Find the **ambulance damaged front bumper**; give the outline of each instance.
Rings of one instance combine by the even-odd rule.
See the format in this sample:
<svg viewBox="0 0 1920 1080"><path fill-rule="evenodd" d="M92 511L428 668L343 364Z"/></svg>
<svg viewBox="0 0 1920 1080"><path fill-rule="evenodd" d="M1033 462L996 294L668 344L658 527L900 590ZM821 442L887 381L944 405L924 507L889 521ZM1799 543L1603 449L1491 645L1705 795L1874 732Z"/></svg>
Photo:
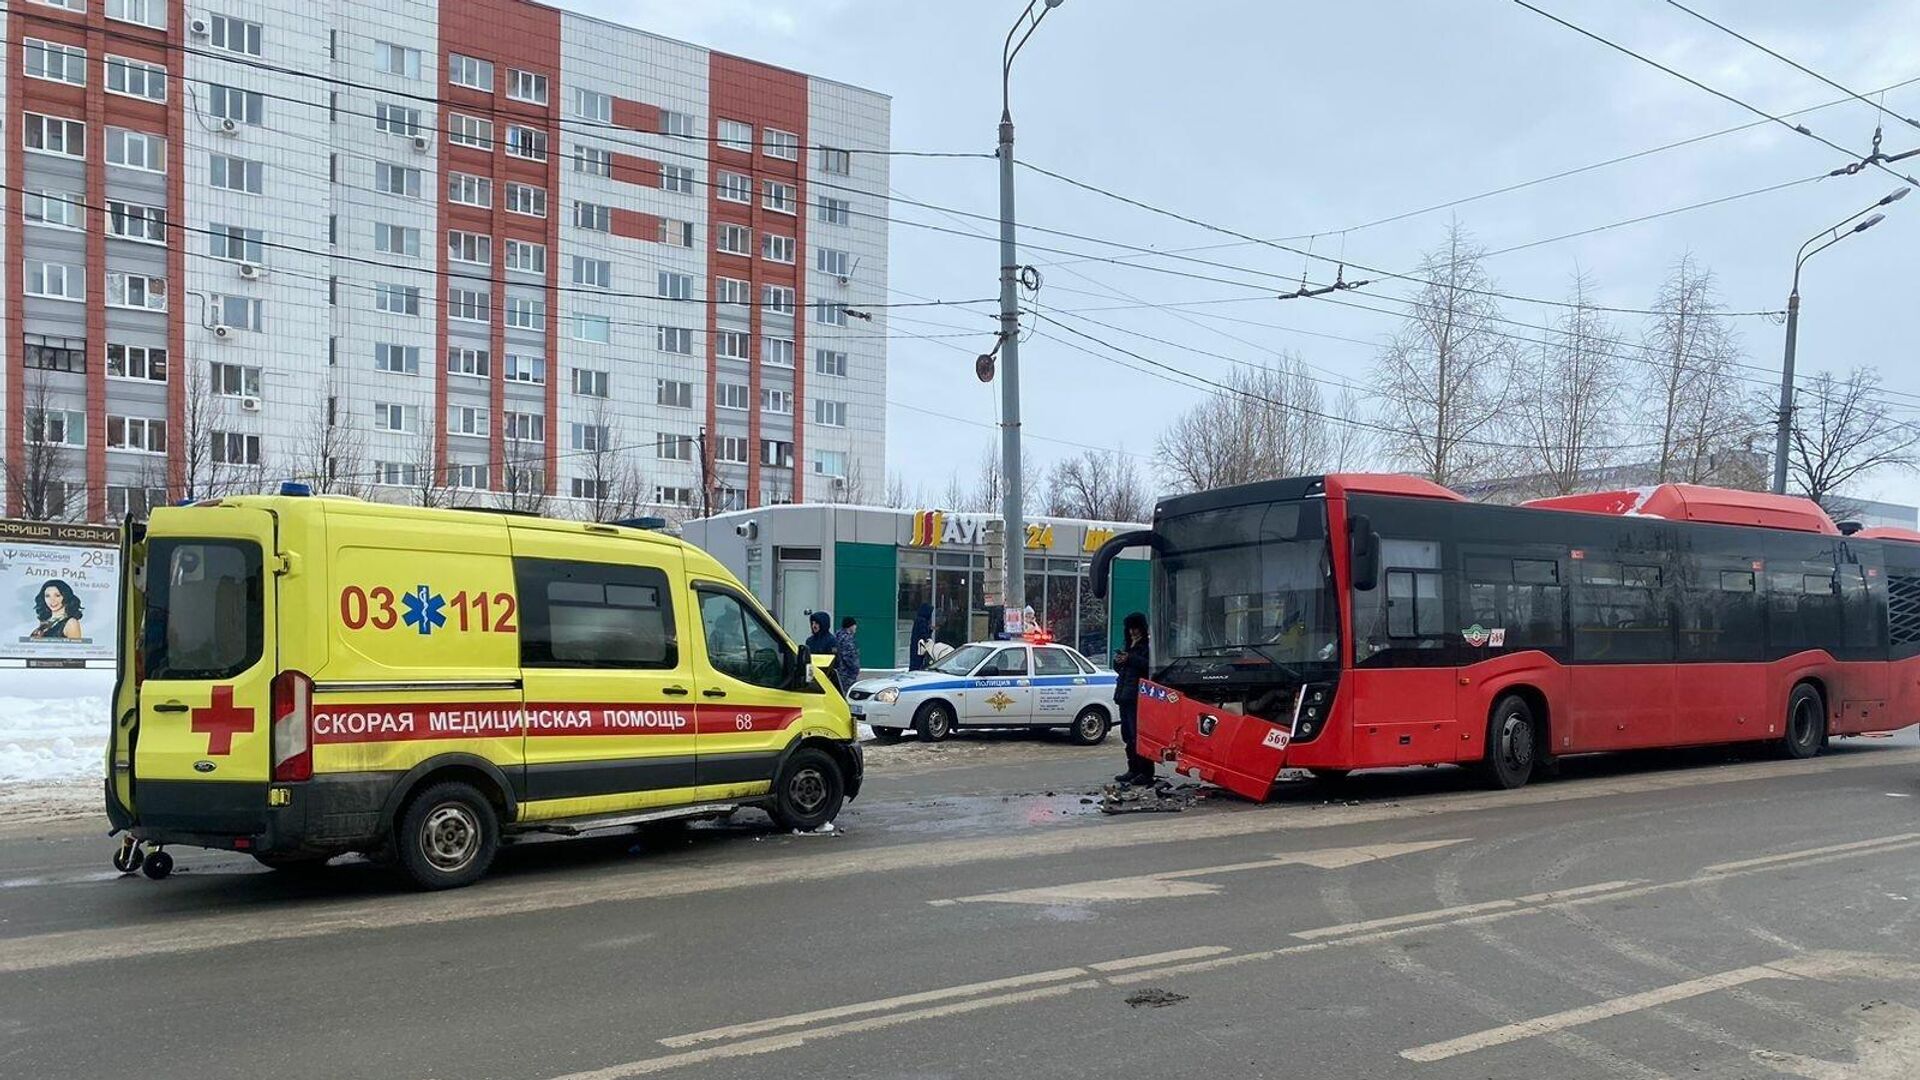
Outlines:
<svg viewBox="0 0 1920 1080"><path fill-rule="evenodd" d="M1281 697L1292 707L1257 715L1238 705L1213 704L1149 681L1142 681L1138 709L1138 742L1141 755L1172 764L1176 772L1220 787L1254 801L1266 801L1282 770L1296 764L1292 759L1305 750L1323 733L1334 698L1333 686L1315 683L1299 686Z"/></svg>

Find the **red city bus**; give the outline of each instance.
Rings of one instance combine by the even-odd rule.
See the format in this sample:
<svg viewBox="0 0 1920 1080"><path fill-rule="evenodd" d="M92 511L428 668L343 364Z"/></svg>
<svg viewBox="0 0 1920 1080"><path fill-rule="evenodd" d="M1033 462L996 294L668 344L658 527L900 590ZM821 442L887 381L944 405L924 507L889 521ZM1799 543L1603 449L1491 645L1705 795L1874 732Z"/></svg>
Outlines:
<svg viewBox="0 0 1920 1080"><path fill-rule="evenodd" d="M1128 546L1152 548L1152 678L1141 688L1140 752L1254 800L1267 798L1282 768L1338 777L1356 769L1451 763L1476 766L1494 787L1519 787L1557 755L1763 741L1798 759L1819 753L1830 737L1894 730L1920 722L1920 532L1839 527L1810 500L1688 485L1577 495L1513 506L1479 505L1427 480L1393 475L1336 474L1258 483L1162 500L1151 529L1117 536L1093 560L1094 589L1103 592L1111 559Z"/></svg>

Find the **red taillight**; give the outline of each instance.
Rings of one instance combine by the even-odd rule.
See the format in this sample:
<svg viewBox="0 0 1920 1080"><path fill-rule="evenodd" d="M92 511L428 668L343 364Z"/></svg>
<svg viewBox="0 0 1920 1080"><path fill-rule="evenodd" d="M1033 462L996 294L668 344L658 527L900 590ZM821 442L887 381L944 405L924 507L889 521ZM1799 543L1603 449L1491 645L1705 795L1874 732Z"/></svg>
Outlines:
<svg viewBox="0 0 1920 1080"><path fill-rule="evenodd" d="M305 781L312 777L312 756L309 729L313 683L309 677L299 671L283 671L274 678L271 688L272 725L271 740L274 781Z"/></svg>

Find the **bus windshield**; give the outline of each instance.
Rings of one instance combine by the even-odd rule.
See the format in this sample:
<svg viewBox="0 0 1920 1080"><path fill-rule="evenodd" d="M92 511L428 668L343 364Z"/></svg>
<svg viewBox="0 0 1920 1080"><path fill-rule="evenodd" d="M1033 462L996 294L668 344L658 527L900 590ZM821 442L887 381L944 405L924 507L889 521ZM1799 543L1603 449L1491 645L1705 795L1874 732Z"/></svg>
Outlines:
<svg viewBox="0 0 1920 1080"><path fill-rule="evenodd" d="M1157 529L1166 544L1155 556L1153 610L1156 671L1177 682L1180 676L1207 680L1300 681L1305 667L1321 668L1338 662L1338 610L1326 540L1325 504L1317 500L1256 504L1202 512L1161 522Z"/></svg>

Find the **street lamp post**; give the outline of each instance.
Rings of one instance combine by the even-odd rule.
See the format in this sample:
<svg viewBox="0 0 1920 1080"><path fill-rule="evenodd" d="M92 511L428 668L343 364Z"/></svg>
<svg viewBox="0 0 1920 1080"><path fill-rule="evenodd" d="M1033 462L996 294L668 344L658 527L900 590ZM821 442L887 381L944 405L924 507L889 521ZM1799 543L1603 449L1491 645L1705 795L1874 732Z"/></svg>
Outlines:
<svg viewBox="0 0 1920 1080"><path fill-rule="evenodd" d="M1772 487L1773 494L1785 494L1788 468L1788 457L1794 400L1794 375L1800 300L1799 281L1802 267L1814 255L1851 235L1863 232L1884 220L1884 213L1872 213L1905 197L1912 188L1902 187L1813 237L1802 245L1797 256L1787 311L1786 334L1779 408L1776 424L1776 448ZM1873 214L1844 232L1840 230L1869 213Z"/></svg>
<svg viewBox="0 0 1920 1080"><path fill-rule="evenodd" d="M1021 421L1019 386L1019 319L1013 148L1014 127L1010 111L1010 74L1013 61L1047 14L1064 0L1032 0L1010 30L1003 48L1003 109L998 128L997 154L999 166L1000 210L1000 348L1002 357L1001 390L1004 547L1003 607L1017 611L1024 607L1024 512L1022 494Z"/></svg>

